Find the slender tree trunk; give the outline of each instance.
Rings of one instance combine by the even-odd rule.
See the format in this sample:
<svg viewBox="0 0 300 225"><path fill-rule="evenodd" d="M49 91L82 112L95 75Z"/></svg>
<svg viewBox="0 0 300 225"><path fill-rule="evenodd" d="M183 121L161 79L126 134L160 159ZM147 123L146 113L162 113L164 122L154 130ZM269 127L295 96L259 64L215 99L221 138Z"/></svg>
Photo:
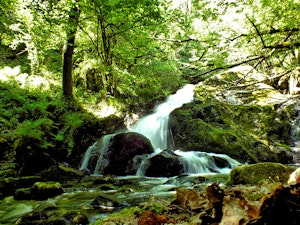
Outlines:
<svg viewBox="0 0 300 225"><path fill-rule="evenodd" d="M71 100L73 99L73 95L72 68L73 56L74 50L75 36L73 36L67 40L67 46L63 56L63 94L67 100Z"/></svg>
<svg viewBox="0 0 300 225"><path fill-rule="evenodd" d="M67 43L64 54L63 55L63 80L62 82L63 94L67 101L71 102L73 99L73 89L72 72L73 60L73 56L75 45L75 39L77 28L80 13L79 6L75 5L73 9L70 14L70 24L71 28L67 35L68 39L67 38Z"/></svg>

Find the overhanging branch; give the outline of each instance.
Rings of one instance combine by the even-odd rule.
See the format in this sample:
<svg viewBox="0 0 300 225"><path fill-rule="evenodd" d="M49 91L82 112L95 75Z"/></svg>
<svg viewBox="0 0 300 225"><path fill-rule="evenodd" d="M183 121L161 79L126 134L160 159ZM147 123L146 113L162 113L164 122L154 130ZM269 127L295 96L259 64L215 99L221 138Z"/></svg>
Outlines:
<svg viewBox="0 0 300 225"><path fill-rule="evenodd" d="M229 65L222 66L214 68L210 70L203 72L203 73L192 76L191 77L193 78L200 77L207 74L221 70L223 70L233 68L237 66L239 66L256 60L263 59L266 57L264 56L258 56L254 57L250 59L245 60L241 62L236 63Z"/></svg>

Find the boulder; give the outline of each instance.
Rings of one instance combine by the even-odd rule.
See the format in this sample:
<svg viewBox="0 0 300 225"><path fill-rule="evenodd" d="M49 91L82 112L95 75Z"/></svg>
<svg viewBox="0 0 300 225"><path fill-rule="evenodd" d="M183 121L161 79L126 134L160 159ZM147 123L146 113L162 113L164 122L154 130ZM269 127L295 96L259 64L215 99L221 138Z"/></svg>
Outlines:
<svg viewBox="0 0 300 225"><path fill-rule="evenodd" d="M63 193L64 193L64 191L61 184L58 182L37 182L31 187L30 192L32 199L39 200L46 200L46 199L54 197Z"/></svg>
<svg viewBox="0 0 300 225"><path fill-rule="evenodd" d="M47 210L42 210L30 212L22 216L17 220L15 224L22 225L42 225L40 224L47 225L62 225L77 224L86 225L90 224L88 218L89 217L81 212L70 211L66 213L62 213L61 211L57 210L53 210L53 206L51 211L51 208Z"/></svg>
<svg viewBox="0 0 300 225"><path fill-rule="evenodd" d="M171 151L169 150L165 150L160 153L150 158L149 158L147 163L148 165L146 171L145 170L145 175L151 177L168 177L177 176L184 172L184 168L182 164L180 162L178 156Z"/></svg>
<svg viewBox="0 0 300 225"><path fill-rule="evenodd" d="M47 169L42 171L38 174L41 178L42 180L47 181L52 181L54 180L59 182L68 181L80 180L84 175L84 173L83 172L69 166L62 164L57 164L59 165L54 165Z"/></svg>
<svg viewBox="0 0 300 225"><path fill-rule="evenodd" d="M108 149L104 155L104 159L107 163L106 167L103 168L103 175L111 174L120 176L125 175L134 175L136 172L136 167L135 163L137 156L141 156L145 154L151 154L154 150L149 139L142 135L138 133L132 132L127 133L121 133L114 136L110 141L110 145Z"/></svg>
<svg viewBox="0 0 300 225"><path fill-rule="evenodd" d="M245 165L232 169L230 175L230 182L233 184L258 184L261 182L266 181L287 183L291 173L295 170L295 168L278 163L266 162L262 163L260 163Z"/></svg>
<svg viewBox="0 0 300 225"><path fill-rule="evenodd" d="M276 162L284 164L289 164L294 163L293 159L295 154L289 146L291 145L292 110L287 106L293 102L289 100L289 96L283 94L270 85L266 76L256 73L254 69L243 67L240 71L236 69L215 75L196 85L195 90L195 98L193 102L184 105L180 108L176 109L170 114L169 125L173 135L176 149L210 152L221 154L225 154L241 162L253 163L264 162Z"/></svg>
<svg viewBox="0 0 300 225"><path fill-rule="evenodd" d="M124 121L123 118L113 115L104 118L96 119L93 116L85 118L84 122L81 126L77 128L73 135L74 146L67 162L73 166L73 167L78 166L86 150L100 137L106 134L113 133L119 130L125 129ZM69 146L65 146L66 149Z"/></svg>
<svg viewBox="0 0 300 225"><path fill-rule="evenodd" d="M117 201L119 200L115 199L111 196L100 195L98 196L97 196L91 204L94 209L98 209L102 211L111 211L118 210L125 207L127 207L130 205Z"/></svg>

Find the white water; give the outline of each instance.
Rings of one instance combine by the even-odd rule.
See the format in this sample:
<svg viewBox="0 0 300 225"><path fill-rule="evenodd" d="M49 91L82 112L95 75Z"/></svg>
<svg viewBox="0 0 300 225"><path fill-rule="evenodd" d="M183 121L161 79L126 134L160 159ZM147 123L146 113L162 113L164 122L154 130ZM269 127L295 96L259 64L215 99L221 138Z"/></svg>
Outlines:
<svg viewBox="0 0 300 225"><path fill-rule="evenodd" d="M103 159L104 154L108 148L109 147L109 143L112 137L114 137L117 133L113 134L104 135L99 141L96 142L88 148L84 155L83 160L80 167L80 170L86 170L93 173L94 174L102 174L104 168L108 162L105 162L104 157ZM94 171L89 171L88 166L88 165L90 161L93 157L96 157L97 159L96 168L95 166Z"/></svg>
<svg viewBox="0 0 300 225"><path fill-rule="evenodd" d="M175 93L167 98L166 102L158 105L153 114L147 116L141 119L135 124L127 129L131 132L137 132L147 137L151 142L155 150L155 152L144 159L137 171L136 176L143 176L145 173L146 165L145 160L150 157L157 154L163 150L172 147L173 139L172 134L168 127L169 114L174 110L186 103L192 102L194 97L194 85L190 84L186 85ZM184 167L184 172L190 174L224 173L228 173L232 168L236 167L240 163L226 155L210 153L206 153L198 151L189 151L185 152L177 150L173 152L178 155L180 161ZM109 134L111 135L106 135L99 141L89 147L85 154L79 170L88 170L88 166L90 161L93 157L97 157L97 164L93 171L89 171L95 174L102 174L103 168L110 162L106 162L103 157L109 146L109 140L117 134ZM218 157L226 161L229 166L225 168L219 168L216 164L214 159Z"/></svg>
<svg viewBox="0 0 300 225"><path fill-rule="evenodd" d="M239 162L224 154L209 153L196 151L189 151L185 152L178 150L177 149L174 153L180 156L179 160L180 160L184 167L184 170L190 174L204 174L217 172L218 173L229 173L232 168L236 167L241 164ZM229 167L218 167L215 161L215 158L219 158L225 161L229 164Z"/></svg>
<svg viewBox="0 0 300 225"><path fill-rule="evenodd" d="M193 101L194 91L194 85L188 84L174 94L168 97L166 102L161 104L156 108L154 113L145 117L140 120L135 124L133 126L129 127L129 131L137 132L147 137L151 142L156 152L166 149L168 147L168 143L172 143L172 135L168 127L168 123L169 115L173 110L182 106L183 104L188 103Z"/></svg>

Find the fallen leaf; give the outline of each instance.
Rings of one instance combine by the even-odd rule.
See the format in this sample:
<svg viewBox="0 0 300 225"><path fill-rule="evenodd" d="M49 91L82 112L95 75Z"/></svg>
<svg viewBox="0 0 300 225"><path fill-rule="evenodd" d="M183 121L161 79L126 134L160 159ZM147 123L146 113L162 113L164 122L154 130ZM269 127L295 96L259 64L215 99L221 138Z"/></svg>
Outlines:
<svg viewBox="0 0 300 225"><path fill-rule="evenodd" d="M176 189L176 200L178 204L185 208L189 208L191 210L195 210L201 208L205 202L201 197L199 191L198 191L194 189L178 189L180 188Z"/></svg>

